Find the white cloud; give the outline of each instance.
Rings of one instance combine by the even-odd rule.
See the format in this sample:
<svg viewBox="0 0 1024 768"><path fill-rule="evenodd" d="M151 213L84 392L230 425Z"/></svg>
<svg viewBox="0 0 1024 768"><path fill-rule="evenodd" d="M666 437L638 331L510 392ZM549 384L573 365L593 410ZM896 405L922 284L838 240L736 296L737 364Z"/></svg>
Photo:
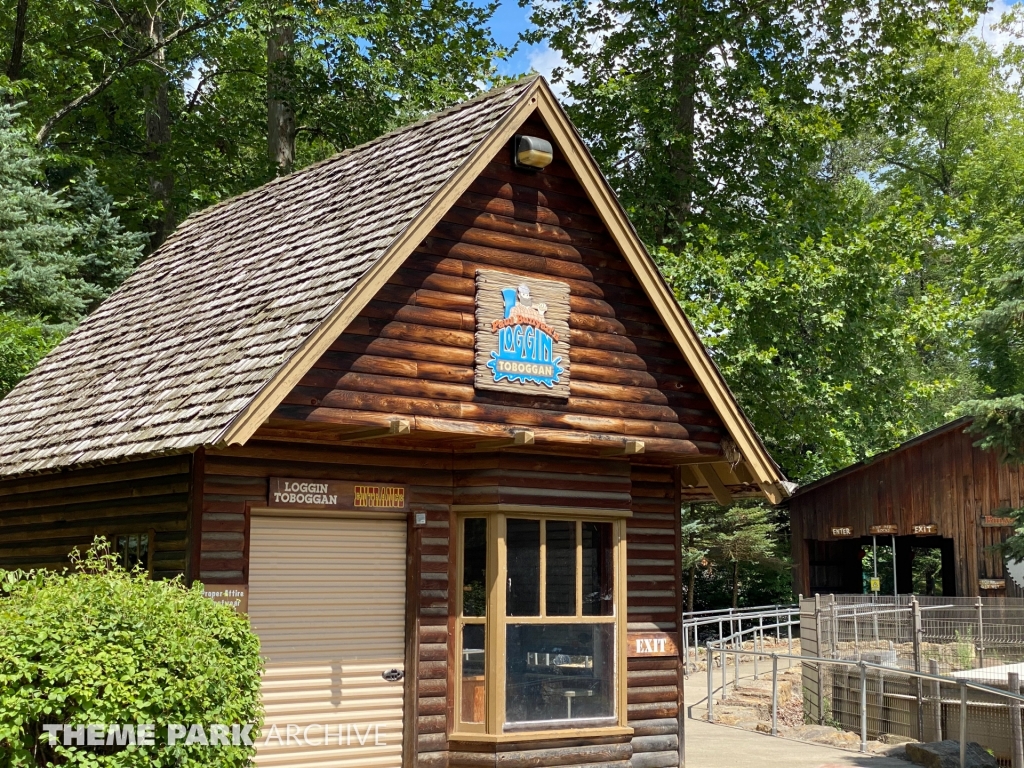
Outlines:
<svg viewBox="0 0 1024 768"><path fill-rule="evenodd" d="M566 63L561 53L544 42L529 49L527 59L528 64L532 70L545 77L551 85L559 99L564 101L568 96L564 82L552 83L552 71L559 67L566 68ZM567 73L571 76L573 72L571 70Z"/></svg>
<svg viewBox="0 0 1024 768"><path fill-rule="evenodd" d="M998 53L1002 52L1006 45L1014 41L1014 36L1004 30L993 29L994 25L998 24L1004 14L1008 12L1015 3L1010 3L1005 0L992 0L990 7L980 18L974 29L973 34L991 46Z"/></svg>

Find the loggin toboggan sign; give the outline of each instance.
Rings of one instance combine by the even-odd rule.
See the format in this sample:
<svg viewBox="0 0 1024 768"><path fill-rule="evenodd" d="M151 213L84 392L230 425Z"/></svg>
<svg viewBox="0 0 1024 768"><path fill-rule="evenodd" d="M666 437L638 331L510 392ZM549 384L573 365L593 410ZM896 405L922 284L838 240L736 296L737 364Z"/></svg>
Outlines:
<svg viewBox="0 0 1024 768"><path fill-rule="evenodd" d="M560 282L533 279L491 270L478 270L476 274L476 357L475 388L567 398L569 394L569 285Z"/></svg>

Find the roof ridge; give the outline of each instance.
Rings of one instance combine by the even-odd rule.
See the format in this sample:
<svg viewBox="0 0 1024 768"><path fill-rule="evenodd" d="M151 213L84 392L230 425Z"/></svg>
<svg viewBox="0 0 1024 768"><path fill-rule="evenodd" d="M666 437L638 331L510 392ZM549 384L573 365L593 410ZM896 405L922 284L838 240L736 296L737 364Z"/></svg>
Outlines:
<svg viewBox="0 0 1024 768"><path fill-rule="evenodd" d="M179 225L167 240L168 244L172 243L178 233L191 226L206 215L228 204L237 202L262 191L273 185L289 181L353 154L366 150L393 137L403 134L495 97L518 86L525 86L539 79L543 80L543 76L538 74L524 76L516 80L480 93L470 99L455 104L424 116L414 122L408 123L367 141L310 164L296 171L270 180L258 186L216 202L190 214Z"/></svg>

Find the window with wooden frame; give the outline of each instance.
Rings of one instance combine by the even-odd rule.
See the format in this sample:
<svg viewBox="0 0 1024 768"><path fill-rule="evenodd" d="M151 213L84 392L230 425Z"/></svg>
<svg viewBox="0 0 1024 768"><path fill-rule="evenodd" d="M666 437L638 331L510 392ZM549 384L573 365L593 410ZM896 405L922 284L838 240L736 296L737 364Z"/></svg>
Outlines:
<svg viewBox="0 0 1024 768"><path fill-rule="evenodd" d="M154 532L152 530L145 532L118 534L111 537L113 544L113 552L122 568L130 572L139 569L152 576L152 543L155 537Z"/></svg>
<svg viewBox="0 0 1024 768"><path fill-rule="evenodd" d="M624 578L624 519L498 514L466 515L459 520L456 699L455 735L497 738L533 731L543 734L562 729L625 727L624 674L625 591Z"/></svg>

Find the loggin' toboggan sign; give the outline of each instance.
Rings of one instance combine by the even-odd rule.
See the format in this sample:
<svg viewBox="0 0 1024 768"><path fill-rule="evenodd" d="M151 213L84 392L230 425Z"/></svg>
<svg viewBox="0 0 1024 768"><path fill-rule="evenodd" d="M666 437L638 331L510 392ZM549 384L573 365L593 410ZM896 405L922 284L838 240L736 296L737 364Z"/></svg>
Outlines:
<svg viewBox="0 0 1024 768"><path fill-rule="evenodd" d="M475 387L481 389L568 398L569 394L569 285L559 282L533 279L491 270L477 270L476 277Z"/></svg>

